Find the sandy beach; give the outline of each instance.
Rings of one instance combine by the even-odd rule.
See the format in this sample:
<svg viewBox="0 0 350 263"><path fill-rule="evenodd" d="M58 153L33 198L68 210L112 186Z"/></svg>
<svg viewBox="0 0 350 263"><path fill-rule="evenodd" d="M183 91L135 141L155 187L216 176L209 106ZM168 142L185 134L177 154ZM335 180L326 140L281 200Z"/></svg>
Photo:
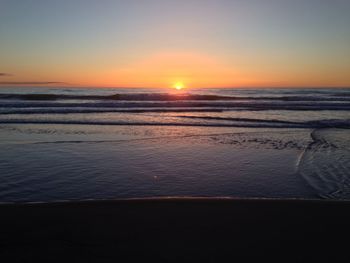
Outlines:
<svg viewBox="0 0 350 263"><path fill-rule="evenodd" d="M249 260L276 260L280 262L314 262L318 260L326 260L330 262L344 262L347 257L347 242L342 240L340 236L347 237L349 233L348 223L350 219L350 201L283 200L207 198L164 198L162 199L143 199L104 201L69 202L26 204L1 204L0 209L0 254L3 262L62 262L66 261L79 262L236 262L245 262Z"/></svg>

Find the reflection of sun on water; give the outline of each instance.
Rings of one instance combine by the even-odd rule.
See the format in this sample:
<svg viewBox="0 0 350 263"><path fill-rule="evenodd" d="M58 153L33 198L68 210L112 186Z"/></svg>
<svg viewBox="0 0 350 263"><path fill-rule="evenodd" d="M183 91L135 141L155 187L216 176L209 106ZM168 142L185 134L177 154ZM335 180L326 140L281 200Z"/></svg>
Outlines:
<svg viewBox="0 0 350 263"><path fill-rule="evenodd" d="M173 87L177 90L181 90L184 89L184 86L182 82L179 82L175 83Z"/></svg>

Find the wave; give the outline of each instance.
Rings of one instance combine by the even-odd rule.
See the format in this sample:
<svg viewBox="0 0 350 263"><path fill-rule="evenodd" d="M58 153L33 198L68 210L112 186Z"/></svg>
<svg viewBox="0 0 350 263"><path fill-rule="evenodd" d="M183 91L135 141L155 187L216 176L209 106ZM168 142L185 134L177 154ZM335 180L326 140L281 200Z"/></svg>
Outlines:
<svg viewBox="0 0 350 263"><path fill-rule="evenodd" d="M6 102L1 103L0 111L6 113L6 109L13 108L115 108L165 108L205 108L229 110L243 109L250 110L307 110L350 110L350 103L342 102L287 102L247 102L241 101L231 102L219 101L211 102L205 101L201 102L195 101L145 101L143 102L74 102L70 103L64 102L33 102L29 103L25 102L16 102L12 103Z"/></svg>
<svg viewBox="0 0 350 263"><path fill-rule="evenodd" d="M334 135L337 131L323 130L318 129L310 133L313 141L304 151L298 163L298 172L317 193L320 197L328 199L350 199L350 151L347 147L348 131L340 131L342 139L337 141Z"/></svg>
<svg viewBox="0 0 350 263"><path fill-rule="evenodd" d="M263 100L276 101L344 101L350 101L350 97L348 93L344 94L329 94L329 96L300 96L296 95L284 96L286 95L278 96L268 96L264 95L256 96L237 96L213 95L187 94L189 93L181 94L157 93L137 93L105 95L95 95L57 94L28 94L8 93L0 94L0 99L5 100L22 100L45 101L68 100L94 100L133 101L235 101L239 100L259 101Z"/></svg>
<svg viewBox="0 0 350 263"><path fill-rule="evenodd" d="M350 128L350 120L326 120L320 121L296 122L290 122L274 120L269 121L254 119L246 119L242 118L231 122L232 123L216 122L208 123L192 122L176 122L178 121L171 122L163 121L165 122L157 121L151 122L129 121L102 121L98 120L94 121L78 120L48 120L26 119L0 119L0 124L47 124L70 125L111 125L118 126L187 126L210 127L236 127L259 128L329 128L342 128L346 129Z"/></svg>
<svg viewBox="0 0 350 263"><path fill-rule="evenodd" d="M4 115L17 114L27 115L38 114L73 114L96 113L180 113L201 112L213 113L216 112L223 112L223 109L207 108L167 108L169 109L163 108L128 108L124 109L102 108L82 108L76 107L78 108L31 108L17 109L19 108L11 109L0 109L0 114Z"/></svg>
<svg viewBox="0 0 350 263"><path fill-rule="evenodd" d="M176 117L192 119L214 120L233 121L255 122L274 123L288 124L292 124L301 125L305 123L299 122L295 122L279 120L269 119L261 120L263 119L245 118L240 118L222 117L204 116L176 116Z"/></svg>
<svg viewBox="0 0 350 263"><path fill-rule="evenodd" d="M205 95L183 94L171 94L163 93L165 94L153 93L136 93L132 94L124 94L102 95L77 95L55 94L0 94L0 99L13 100L37 100L41 101L54 100L106 100L129 101L173 101L200 100L209 100L207 101L216 100L232 100L236 99L235 97L215 95Z"/></svg>

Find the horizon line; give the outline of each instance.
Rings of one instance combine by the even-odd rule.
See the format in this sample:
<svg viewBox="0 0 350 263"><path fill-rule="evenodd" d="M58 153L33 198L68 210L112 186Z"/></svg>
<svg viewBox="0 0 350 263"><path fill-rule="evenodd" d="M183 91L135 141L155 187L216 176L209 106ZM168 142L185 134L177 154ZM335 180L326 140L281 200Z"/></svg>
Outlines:
<svg viewBox="0 0 350 263"><path fill-rule="evenodd" d="M55 86L53 82L52 85L39 85L41 84L35 85L18 85L0 84L0 88L83 88L81 89L88 88L114 89L175 89L171 87L153 87L131 86L95 86L73 85L59 85ZM328 89L332 88L341 89L349 89L350 85L348 86L331 86L326 86L234 86L200 87L192 87L184 88L184 90L201 89Z"/></svg>

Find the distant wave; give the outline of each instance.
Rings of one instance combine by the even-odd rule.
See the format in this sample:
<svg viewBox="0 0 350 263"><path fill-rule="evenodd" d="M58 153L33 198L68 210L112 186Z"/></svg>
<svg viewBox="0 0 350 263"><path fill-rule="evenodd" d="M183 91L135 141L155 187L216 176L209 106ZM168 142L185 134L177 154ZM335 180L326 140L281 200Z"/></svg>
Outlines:
<svg viewBox="0 0 350 263"><path fill-rule="evenodd" d="M53 95L48 91L41 93L15 93L11 89L9 93L0 93L0 123L37 123L68 124L119 125L157 125L190 126L243 127L322 128L326 127L349 128L347 113L350 109L350 92L345 91L321 90L299 90L295 91L281 90L246 90L242 91L232 90L226 90L204 91L207 93L191 94L172 94L149 91L139 91L135 93L121 90L119 94L106 95L102 93L92 94L93 91L85 90L80 92L60 94L55 90ZM146 119L137 113L183 113L182 116L166 116L162 114ZM277 114L272 113L272 117L267 117L270 112L256 114L256 118L249 118L255 115L248 112L281 111ZM202 114L187 114L196 112L209 113L226 112L224 116L217 116L221 114L204 114L207 116L194 116ZM101 119L99 113L116 113L105 116ZM319 120L313 121L306 121L318 116ZM236 112L244 113L238 118ZM278 120L280 115L284 115L283 120ZM130 113L128 116L118 113ZM264 120L258 118L264 115ZM310 114L302 111L311 111ZM288 111L300 111L299 113ZM56 116L61 114L66 116Z"/></svg>
<svg viewBox="0 0 350 263"><path fill-rule="evenodd" d="M322 121L296 122L289 122L274 120L242 119L236 119L235 121L223 123L225 122L200 123L192 122L161 122L157 121L153 122L125 121L102 121L98 120L94 121L78 120L48 120L26 119L19 119L0 119L0 124L55 124L78 125L98 125L135 126L188 126L211 127L240 127L263 128L331 128L350 128L350 120L326 120Z"/></svg>
<svg viewBox="0 0 350 263"><path fill-rule="evenodd" d="M0 106L0 114L4 115L17 114L27 115L38 114L72 114L95 113L169 113L178 113L199 112L223 112L223 109L209 108L175 108L102 108L82 108L78 107L74 108L26 108L2 109Z"/></svg>
<svg viewBox="0 0 350 263"><path fill-rule="evenodd" d="M238 101L244 100L255 101L267 100L270 101L339 101L350 101L350 96L348 93L340 94L329 94L332 96L303 96L293 95L287 96L283 95L277 96L268 96L264 95L256 96L231 96L217 95L181 94L155 93L134 93L124 94L102 95L90 95L60 94L28 94L4 93L0 95L0 99L5 100L23 100L44 101L67 100L94 100L133 101Z"/></svg>
<svg viewBox="0 0 350 263"><path fill-rule="evenodd" d="M0 106L1 113L6 113L6 109L13 108L115 108L165 108L206 108L228 110L232 109L261 110L350 110L350 103L342 102L259 102L251 101L253 102L238 101L234 102L218 101L213 102L207 101L152 101L134 102L130 101L128 102L73 102L71 103L63 102L2 102Z"/></svg>
<svg viewBox="0 0 350 263"><path fill-rule="evenodd" d="M172 94L146 93L136 93L132 94L125 94L103 95L82 95L50 94L0 94L0 99L15 100L36 100L40 101L55 100L106 100L129 101L171 101L202 100L233 100L236 98L228 96L208 95L179 94Z"/></svg>

